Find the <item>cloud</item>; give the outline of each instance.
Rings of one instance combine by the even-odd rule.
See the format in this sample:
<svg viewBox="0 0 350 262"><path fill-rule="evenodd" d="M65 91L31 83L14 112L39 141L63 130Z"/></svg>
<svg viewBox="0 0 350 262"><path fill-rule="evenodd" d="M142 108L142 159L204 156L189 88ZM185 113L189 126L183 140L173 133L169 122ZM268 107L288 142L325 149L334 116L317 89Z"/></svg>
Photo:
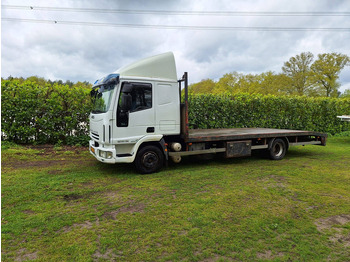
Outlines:
<svg viewBox="0 0 350 262"><path fill-rule="evenodd" d="M312 52L315 56L322 52L338 52L350 55L350 34L346 32L303 32L287 31L267 32L218 30L144 29L137 28L80 26L52 24L17 23L3 21L2 26L2 77L39 75L47 78L91 82L125 65L141 58L173 50L177 63L178 76L181 77L184 70L189 72L190 82L196 82L206 78L217 79L226 73L235 71L245 73L260 73L268 71L280 72L283 63L291 57L306 51ZM193 26L281 27L350 27L350 20L344 17L246 16L206 16L138 14L131 14L37 11L9 10L2 10L2 17L14 17L36 19L50 19L60 21L74 21L135 24ZM325 0L268 1L264 0L232 1L226 0L208 1L163 1L159 0L143 1L122 1L102 0L97 2L89 1L59 1L27 0L25 5L83 8L95 8L139 10L215 11L286 12L330 12L334 11L345 12L350 10L346 2L338 0L330 2ZM344 70L339 78L345 86L350 82L348 70ZM13 0L1 4L23 5L23 1Z"/></svg>

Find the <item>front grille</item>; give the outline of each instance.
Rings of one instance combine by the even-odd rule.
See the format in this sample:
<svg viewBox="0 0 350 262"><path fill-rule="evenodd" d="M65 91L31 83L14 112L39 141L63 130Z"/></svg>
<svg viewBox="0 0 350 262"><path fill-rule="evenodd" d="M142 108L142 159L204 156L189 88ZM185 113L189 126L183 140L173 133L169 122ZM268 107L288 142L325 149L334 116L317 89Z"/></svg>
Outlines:
<svg viewBox="0 0 350 262"><path fill-rule="evenodd" d="M98 133L92 132L90 133L92 138L96 140L99 140L99 136Z"/></svg>

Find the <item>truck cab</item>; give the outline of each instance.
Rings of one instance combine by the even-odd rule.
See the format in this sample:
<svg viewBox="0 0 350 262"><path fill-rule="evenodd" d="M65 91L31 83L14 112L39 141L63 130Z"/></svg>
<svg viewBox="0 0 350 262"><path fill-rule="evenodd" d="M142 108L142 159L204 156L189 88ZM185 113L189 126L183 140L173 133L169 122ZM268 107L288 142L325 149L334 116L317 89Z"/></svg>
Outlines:
<svg viewBox="0 0 350 262"><path fill-rule="evenodd" d="M180 133L180 95L176 71L175 61L173 53L169 52L160 55L144 59L119 69L115 72L95 82L91 94L94 101L94 107L90 115L90 151L99 161L107 163L131 163L135 161L136 156L140 149L140 146L155 146L161 151L165 149L163 136L178 136ZM154 157L160 157L153 154L148 154L150 164Z"/></svg>

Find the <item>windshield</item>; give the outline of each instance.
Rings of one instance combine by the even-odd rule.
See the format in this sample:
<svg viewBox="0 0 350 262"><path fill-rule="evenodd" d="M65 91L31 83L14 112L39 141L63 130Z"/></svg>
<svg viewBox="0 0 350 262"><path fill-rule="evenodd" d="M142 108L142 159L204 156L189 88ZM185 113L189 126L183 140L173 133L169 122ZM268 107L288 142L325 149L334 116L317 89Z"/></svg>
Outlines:
<svg viewBox="0 0 350 262"><path fill-rule="evenodd" d="M112 97L116 86L116 84L112 84L110 85L102 85L93 90L92 94L94 107L93 105L93 108L92 113L103 113L107 112L110 106Z"/></svg>

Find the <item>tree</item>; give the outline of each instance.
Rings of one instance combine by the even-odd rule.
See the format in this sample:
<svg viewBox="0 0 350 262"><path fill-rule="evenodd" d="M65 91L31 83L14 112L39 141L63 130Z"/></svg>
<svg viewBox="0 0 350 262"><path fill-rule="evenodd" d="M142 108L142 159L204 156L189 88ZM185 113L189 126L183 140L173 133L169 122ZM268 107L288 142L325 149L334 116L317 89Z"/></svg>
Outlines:
<svg viewBox="0 0 350 262"><path fill-rule="evenodd" d="M218 80L213 91L214 94L228 93L232 94L241 93L247 93L254 94L252 93L269 94L278 95L289 94L286 89L289 79L285 74L275 74L274 72L268 71L268 72L255 75L253 74L248 74L246 75L235 72L226 74Z"/></svg>
<svg viewBox="0 0 350 262"><path fill-rule="evenodd" d="M249 93L251 94L256 93L260 93L260 88L259 77L258 75L250 74L244 75L242 74L239 79L238 84L237 91L245 93Z"/></svg>
<svg viewBox="0 0 350 262"><path fill-rule="evenodd" d="M30 81L39 85L40 86L45 86L47 83L46 79L42 77L35 76L31 76L29 77L25 80Z"/></svg>
<svg viewBox="0 0 350 262"><path fill-rule="evenodd" d="M240 74L236 72L231 72L233 73L228 73L221 77L218 82L217 82L213 91L213 93L219 94L227 92L231 93L235 93L235 89L237 88L237 84L240 77Z"/></svg>
<svg viewBox="0 0 350 262"><path fill-rule="evenodd" d="M285 62L282 68L283 73L289 77L290 79L291 90L290 93L295 93L299 95L303 95L307 94L310 90L313 84L310 80L311 73L310 69L310 65L313 60L314 55L310 52L304 52L299 55L290 58L289 61Z"/></svg>
<svg viewBox="0 0 350 262"><path fill-rule="evenodd" d="M86 81L82 82L78 81L78 82L74 84L74 87L83 88L91 89L92 88L92 84Z"/></svg>
<svg viewBox="0 0 350 262"><path fill-rule="evenodd" d="M192 92L198 94L212 93L212 91L215 85L215 83L213 80L209 79L206 79L194 84L191 84L189 87L189 92Z"/></svg>
<svg viewBox="0 0 350 262"><path fill-rule="evenodd" d="M333 96L335 97L339 96L338 89L340 85L338 81L340 73L345 66L350 65L350 57L346 55L338 53L327 53L323 54L319 54L317 60L311 65L311 69L313 73L313 77L315 82L325 94L328 97Z"/></svg>
<svg viewBox="0 0 350 262"><path fill-rule="evenodd" d="M290 79L284 74L283 73L277 74L273 73L275 72L268 71L268 72L260 74L259 76L260 80L260 89L259 93L264 94L283 95L287 95L289 91L287 87Z"/></svg>

